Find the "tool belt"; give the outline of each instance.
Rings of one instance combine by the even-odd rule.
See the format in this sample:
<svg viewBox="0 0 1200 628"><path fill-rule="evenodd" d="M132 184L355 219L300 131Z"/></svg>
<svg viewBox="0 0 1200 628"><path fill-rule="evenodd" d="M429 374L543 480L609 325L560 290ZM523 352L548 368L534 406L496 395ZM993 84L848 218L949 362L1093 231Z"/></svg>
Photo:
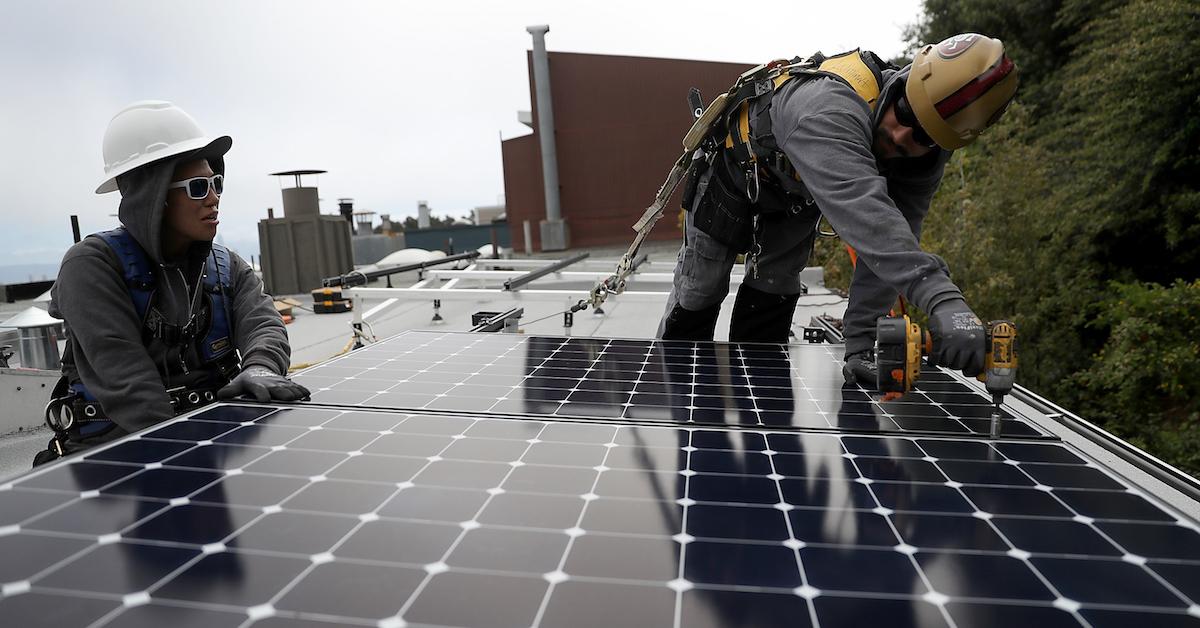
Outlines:
<svg viewBox="0 0 1200 628"><path fill-rule="evenodd" d="M38 453L33 461L35 467L60 458L72 452L69 442L76 442L105 435L117 426L106 414L98 401L87 399L83 393L72 389L65 377L60 377L44 410L44 423L55 433L47 445L47 449ZM219 387L209 386L176 387L166 390L170 400L174 416L214 402Z"/></svg>
<svg viewBox="0 0 1200 628"><path fill-rule="evenodd" d="M755 190L755 200L751 201L749 194L730 182L729 170L723 162L723 156L718 153L709 158L694 160L688 173L682 199L684 209L692 214L692 225L738 254L752 249L757 237L755 230L756 218L761 215L784 214L797 215L815 204L812 199L790 194L772 180L771 174L763 172Z"/></svg>

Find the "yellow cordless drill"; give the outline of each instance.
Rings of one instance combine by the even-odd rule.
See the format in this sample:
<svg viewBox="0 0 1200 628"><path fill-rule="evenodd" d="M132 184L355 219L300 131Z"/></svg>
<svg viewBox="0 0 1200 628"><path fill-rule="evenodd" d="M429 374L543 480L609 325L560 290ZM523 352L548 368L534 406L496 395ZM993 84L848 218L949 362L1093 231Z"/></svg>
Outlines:
<svg viewBox="0 0 1200 628"><path fill-rule="evenodd" d="M885 393L884 400L895 399L908 392L919 378L922 355L932 352L931 336L905 315L898 317L885 317L878 320L875 352L879 390ZM998 438L1001 434L1000 409L1004 396L1012 391L1017 365L1017 328L1010 320L990 321L986 326L986 350L984 371L977 376L991 395L994 406L991 425L991 437Z"/></svg>

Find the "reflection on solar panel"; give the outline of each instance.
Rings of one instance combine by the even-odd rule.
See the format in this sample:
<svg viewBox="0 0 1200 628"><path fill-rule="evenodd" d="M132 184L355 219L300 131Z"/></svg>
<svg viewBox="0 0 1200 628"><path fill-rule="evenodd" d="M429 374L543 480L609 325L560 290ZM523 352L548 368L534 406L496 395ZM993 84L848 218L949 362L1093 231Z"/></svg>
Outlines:
<svg viewBox="0 0 1200 628"><path fill-rule="evenodd" d="M513 335L412 332L305 371L296 379L314 390L315 403L399 409L416 409L565 418L604 418L677 423L812 428L842 431L988 434L992 407L989 399L938 369L926 369L915 391L894 402L882 403L862 388L845 389L841 372L841 348L824 345L750 345L585 338L554 338ZM1036 427L1004 411L1004 434L1027 437L1044 436Z"/></svg>
<svg viewBox="0 0 1200 628"><path fill-rule="evenodd" d="M986 439L930 433L896 424L874 434L760 425L730 426L620 420L502 417L477 413L220 404L0 487L0 616L13 625L96 626L712 626L1169 626L1195 623L1200 595L1200 528L1064 444L1045 438ZM792 367L814 394L837 367L822 359ZM757 401L759 385L752 373L745 383Z"/></svg>

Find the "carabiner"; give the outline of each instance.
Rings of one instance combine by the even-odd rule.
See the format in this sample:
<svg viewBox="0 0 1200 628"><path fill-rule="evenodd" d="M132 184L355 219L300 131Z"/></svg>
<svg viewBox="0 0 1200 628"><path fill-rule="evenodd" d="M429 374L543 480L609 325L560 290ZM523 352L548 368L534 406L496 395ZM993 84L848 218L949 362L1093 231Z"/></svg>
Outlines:
<svg viewBox="0 0 1200 628"><path fill-rule="evenodd" d="M759 240L760 226L760 214L755 214L752 223L752 245L749 254L749 268L751 272L751 276L754 280L758 278L758 259L763 249L761 242Z"/></svg>
<svg viewBox="0 0 1200 628"><path fill-rule="evenodd" d="M751 167L746 170L746 196L751 203L757 203L760 191L758 166L757 161L751 163Z"/></svg>

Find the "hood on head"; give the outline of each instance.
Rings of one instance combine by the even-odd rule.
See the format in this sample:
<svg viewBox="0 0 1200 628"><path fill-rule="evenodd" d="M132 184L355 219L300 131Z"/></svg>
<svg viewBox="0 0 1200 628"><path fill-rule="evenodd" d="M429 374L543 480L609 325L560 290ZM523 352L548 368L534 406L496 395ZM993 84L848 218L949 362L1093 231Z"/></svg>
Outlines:
<svg viewBox="0 0 1200 628"><path fill-rule="evenodd" d="M181 155L156 161L119 176L116 181L121 197L118 215L120 221L146 252L152 261L160 264L166 262L162 249L162 230L168 187L172 180L175 169L179 164L205 157L215 174L224 174L223 149L218 153L210 152L211 145L202 149Z"/></svg>
<svg viewBox="0 0 1200 628"><path fill-rule="evenodd" d="M912 66L909 64L898 70L886 70L882 72L884 79L877 105L872 116L872 129L879 128L878 127L886 111L904 91L906 81Z"/></svg>

